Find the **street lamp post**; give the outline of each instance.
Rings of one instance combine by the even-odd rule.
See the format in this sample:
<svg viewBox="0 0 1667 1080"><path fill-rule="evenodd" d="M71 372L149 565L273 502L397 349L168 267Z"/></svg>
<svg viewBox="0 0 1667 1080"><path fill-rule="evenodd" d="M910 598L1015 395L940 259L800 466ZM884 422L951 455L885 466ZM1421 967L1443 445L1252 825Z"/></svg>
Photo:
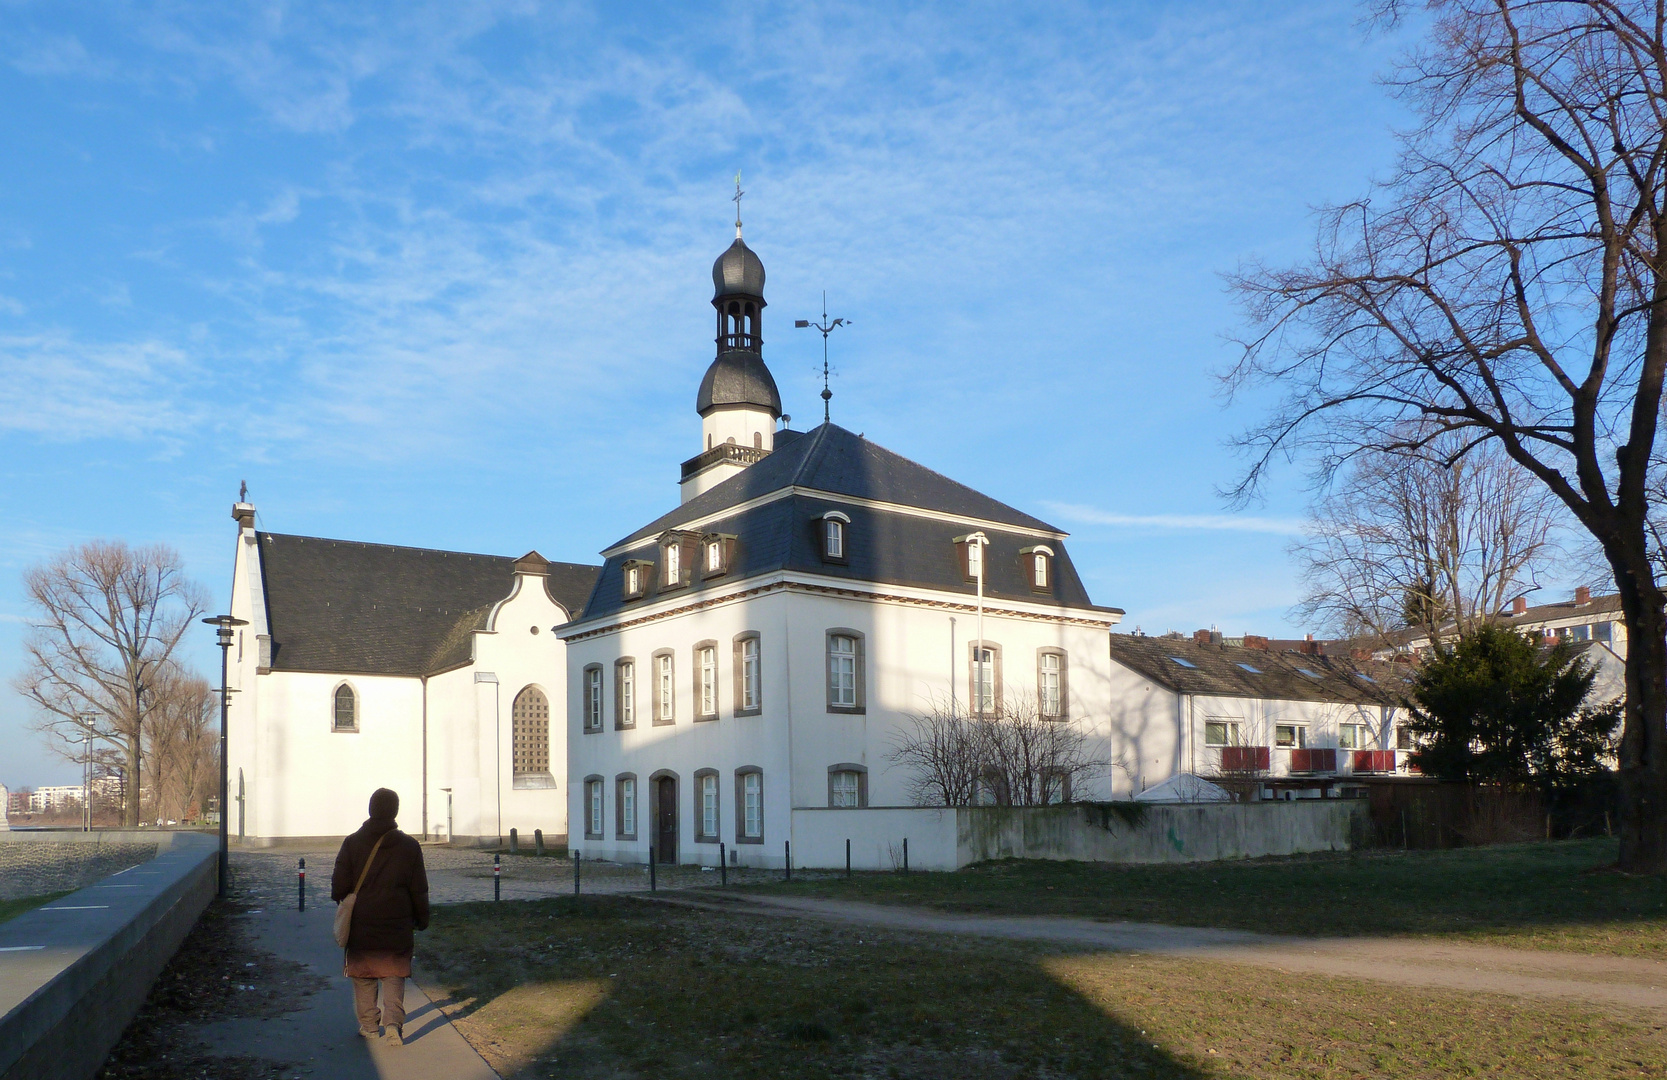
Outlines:
<svg viewBox="0 0 1667 1080"><path fill-rule="evenodd" d="M229 791L228 749L229 675L229 652L234 636L234 627L247 625L246 621L235 618L229 614L202 619L203 623L217 627L217 642L222 651L220 770L218 806L219 824L218 896L223 899L227 893L229 874L229 857L227 804Z"/></svg>

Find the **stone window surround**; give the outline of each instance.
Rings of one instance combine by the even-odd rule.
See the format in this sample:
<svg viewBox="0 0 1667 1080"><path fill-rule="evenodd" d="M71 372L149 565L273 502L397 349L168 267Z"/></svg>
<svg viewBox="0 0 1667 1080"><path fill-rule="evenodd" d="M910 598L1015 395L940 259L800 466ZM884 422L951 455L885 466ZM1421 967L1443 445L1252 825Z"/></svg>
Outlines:
<svg viewBox="0 0 1667 1080"><path fill-rule="evenodd" d="M765 840L764 787L762 781L763 769L757 766L745 766L735 770L735 843L740 844L763 844ZM759 789L759 835L755 837L745 836L745 777L754 774L760 776Z"/></svg>
<svg viewBox="0 0 1667 1080"><path fill-rule="evenodd" d="M1056 647L1042 647L1037 650L1036 666L1037 714L1047 719L1064 720L1070 716L1069 693L1069 659L1066 650ZM1052 655L1059 658L1059 711L1056 715L1043 712L1043 698L1042 694L1043 680L1043 657ZM998 704L1001 699L998 691Z"/></svg>
<svg viewBox="0 0 1667 1080"><path fill-rule="evenodd" d="M615 730L629 730L635 728L638 712L636 699L639 690L640 674L636 669L636 662L634 656L626 656L615 659L614 666ZM626 707L626 692L624 672L627 665L632 669L631 708L628 715Z"/></svg>
<svg viewBox="0 0 1667 1080"><path fill-rule="evenodd" d="M652 561L640 559L628 559L621 566L621 584L623 599L628 600L640 599L647 595L651 581L655 572L655 566ZM638 570L637 589L629 589L630 571L634 566Z"/></svg>
<svg viewBox="0 0 1667 1080"><path fill-rule="evenodd" d="M734 706L733 715L737 717L758 716L762 711L762 649L761 634L757 631L744 631L733 638L732 651ZM745 674L744 645L749 639L758 642L758 691L754 707L744 707L745 697L744 678Z"/></svg>
<svg viewBox="0 0 1667 1080"><path fill-rule="evenodd" d="M592 812L593 802L598 792L603 794L603 818L605 822L605 792L603 788L604 778L598 774L591 774L585 778L583 787L584 797L584 839L589 840L605 840L603 832L593 832L592 827L595 817Z"/></svg>
<svg viewBox="0 0 1667 1080"><path fill-rule="evenodd" d="M993 669L991 676L993 699L992 714L1000 714L1004 703L1004 685L1002 647L997 643L988 639L968 641L967 682L968 691L966 698L968 708L978 715L977 677L978 673L977 650L981 647L993 655L987 665Z"/></svg>
<svg viewBox="0 0 1667 1080"><path fill-rule="evenodd" d="M692 776L693 781L691 785L692 795L694 843L716 844L720 842L722 829L721 816L721 785L715 784L714 790L718 797L718 804L716 808L716 831L709 834L704 831L703 782L708 776L716 780L720 775L718 770L711 768L696 769Z"/></svg>
<svg viewBox="0 0 1667 1080"><path fill-rule="evenodd" d="M868 804L868 768L862 764L845 762L828 766L828 805L831 809L836 806L834 799L834 778L838 773L855 773L858 778L858 797L857 808L866 808Z"/></svg>
<svg viewBox="0 0 1667 1080"><path fill-rule="evenodd" d="M718 720L721 706L720 682L721 674L718 656L718 642L714 639L704 639L693 645L691 666L693 695L692 713L694 722L708 722ZM701 650L711 648L713 654L712 687L713 709L710 713L701 711L702 697L702 675Z"/></svg>
<svg viewBox="0 0 1667 1080"><path fill-rule="evenodd" d="M332 733L359 733L361 729L360 724L360 708L361 694L349 680L342 680L335 685L330 696L330 708L331 724L330 729ZM338 715L338 703L340 692L345 688L351 696L352 714L350 726L340 726Z"/></svg>
<svg viewBox="0 0 1667 1080"><path fill-rule="evenodd" d="M634 773L621 773L615 777L616 811L616 839L625 840L635 840L637 836L637 818L640 814L641 788ZM636 786L633 795L632 820L627 822L624 817L625 810L624 785L628 780Z"/></svg>
<svg viewBox="0 0 1667 1080"><path fill-rule="evenodd" d="M593 717L591 708L592 700L590 681L594 672L600 685L602 667L598 662L584 666L582 670L581 685L581 703L582 729L585 734L601 733L604 726L602 696L598 694L598 707Z"/></svg>
<svg viewBox="0 0 1667 1080"><path fill-rule="evenodd" d="M825 630L824 662L823 667L826 708L829 713L853 715L866 714L866 636L860 631L846 627L835 627ZM833 699L833 684L830 660L833 654L833 642L835 637L851 638L855 643L855 705L835 705Z"/></svg>
<svg viewBox="0 0 1667 1080"><path fill-rule="evenodd" d="M651 685L650 690L652 706L651 726L670 726L676 724L675 691L675 652L670 649L658 649L651 655ZM661 663L663 658L670 658L672 665L671 678L670 682L671 698L669 705L669 715L663 715L661 693Z"/></svg>

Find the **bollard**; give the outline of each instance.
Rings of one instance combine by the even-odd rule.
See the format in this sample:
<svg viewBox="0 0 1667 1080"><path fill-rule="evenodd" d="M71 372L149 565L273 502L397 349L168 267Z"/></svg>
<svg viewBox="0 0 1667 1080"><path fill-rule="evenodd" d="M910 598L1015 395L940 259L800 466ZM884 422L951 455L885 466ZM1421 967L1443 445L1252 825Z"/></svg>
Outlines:
<svg viewBox="0 0 1667 1080"><path fill-rule="evenodd" d="M535 854L538 856L544 856L546 852L543 835L541 829L535 829Z"/></svg>
<svg viewBox="0 0 1667 1080"><path fill-rule="evenodd" d="M306 899L305 888L305 881L306 873L304 856L299 859L298 876L298 911L304 912Z"/></svg>
<svg viewBox="0 0 1667 1080"><path fill-rule="evenodd" d="M720 841L720 866L721 886L727 886L727 857L725 844Z"/></svg>
<svg viewBox="0 0 1667 1080"><path fill-rule="evenodd" d="M785 881L791 882L792 865L791 858L790 841L784 841L784 853Z"/></svg>
<svg viewBox="0 0 1667 1080"><path fill-rule="evenodd" d="M852 875L851 852L851 842L848 837L845 843L846 865L846 876L849 880Z"/></svg>
<svg viewBox="0 0 1667 1080"><path fill-rule="evenodd" d="M656 855L654 846L651 844L648 849L649 859L649 872L651 893L657 890L656 875Z"/></svg>
<svg viewBox="0 0 1667 1080"><path fill-rule="evenodd" d="M500 855L494 853L494 900L498 902L501 898L501 872Z"/></svg>
<svg viewBox="0 0 1667 1080"><path fill-rule="evenodd" d="M509 852L512 854L518 854L518 829L512 828L509 833Z"/></svg>
<svg viewBox="0 0 1667 1080"><path fill-rule="evenodd" d="M579 896L581 889L581 876L582 852L575 851L573 854L574 872L574 892L575 896Z"/></svg>
<svg viewBox="0 0 1667 1080"><path fill-rule="evenodd" d="M903 872L907 873L909 869L908 837L903 838Z"/></svg>

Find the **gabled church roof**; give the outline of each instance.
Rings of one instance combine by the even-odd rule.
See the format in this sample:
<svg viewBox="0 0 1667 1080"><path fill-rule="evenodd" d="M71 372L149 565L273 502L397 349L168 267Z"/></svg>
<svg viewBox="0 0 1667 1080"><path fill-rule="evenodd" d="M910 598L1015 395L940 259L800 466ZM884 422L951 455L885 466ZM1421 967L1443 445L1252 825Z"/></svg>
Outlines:
<svg viewBox="0 0 1667 1080"><path fill-rule="evenodd" d="M444 671L469 663L472 631L484 629L492 607L511 593L517 560L513 558L258 532L258 538L272 648L272 670L416 676ZM598 566L549 562L545 588L551 597L577 619L597 577Z"/></svg>
<svg viewBox="0 0 1667 1080"><path fill-rule="evenodd" d="M976 588L962 573L954 538L978 527L990 538L984 594L991 599L1119 612L1093 605L1055 528L837 426L825 424L807 433L777 432L775 452L611 546L608 559L586 606L584 622L609 617L632 605L671 595L696 595L746 578L786 570L874 584L908 586L964 594L969 602ZM666 532L688 529L698 520L698 532L733 536L732 564L720 577L693 576L689 583L666 588L654 580L643 600L628 600L623 593L623 564L629 559L658 560L655 541ZM816 527L829 510L848 516L846 559L834 563L821 558ZM1041 593L1031 589L1019 553L1041 543L1054 551L1052 587ZM928 515L873 504L933 512Z"/></svg>

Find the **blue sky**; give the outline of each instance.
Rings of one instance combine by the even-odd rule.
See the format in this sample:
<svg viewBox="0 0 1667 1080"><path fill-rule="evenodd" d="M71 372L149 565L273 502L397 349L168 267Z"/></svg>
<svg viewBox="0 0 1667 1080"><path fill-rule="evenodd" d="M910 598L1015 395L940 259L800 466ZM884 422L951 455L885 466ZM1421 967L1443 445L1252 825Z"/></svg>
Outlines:
<svg viewBox="0 0 1667 1080"><path fill-rule="evenodd" d="M855 323L834 339L833 419L873 440L1062 526L1095 601L1127 608L1126 628L1300 633L1285 614L1298 597L1286 550L1308 500L1300 465L1278 474L1263 504L1235 514L1214 494L1239 468L1224 440L1258 414L1255 399L1226 407L1214 389L1241 317L1221 278L1244 260L1292 261L1310 248L1312 205L1357 194L1390 163L1400 111L1375 81L1404 42L1363 32L1356 7L1330 3L629 5L543 4L37 4L0 0L0 530L0 678L19 670L24 567L92 536L172 543L222 602L229 584L235 491L246 478L263 528L283 532L580 561L675 503L678 462L700 449L693 397L712 352L709 264L731 239L731 178L744 171L746 237L768 266L765 354L792 415L818 420L820 341L790 323L829 306ZM73 782L27 729L23 699L0 689L0 783ZM192 657L206 671L216 662L206 629Z"/></svg>

